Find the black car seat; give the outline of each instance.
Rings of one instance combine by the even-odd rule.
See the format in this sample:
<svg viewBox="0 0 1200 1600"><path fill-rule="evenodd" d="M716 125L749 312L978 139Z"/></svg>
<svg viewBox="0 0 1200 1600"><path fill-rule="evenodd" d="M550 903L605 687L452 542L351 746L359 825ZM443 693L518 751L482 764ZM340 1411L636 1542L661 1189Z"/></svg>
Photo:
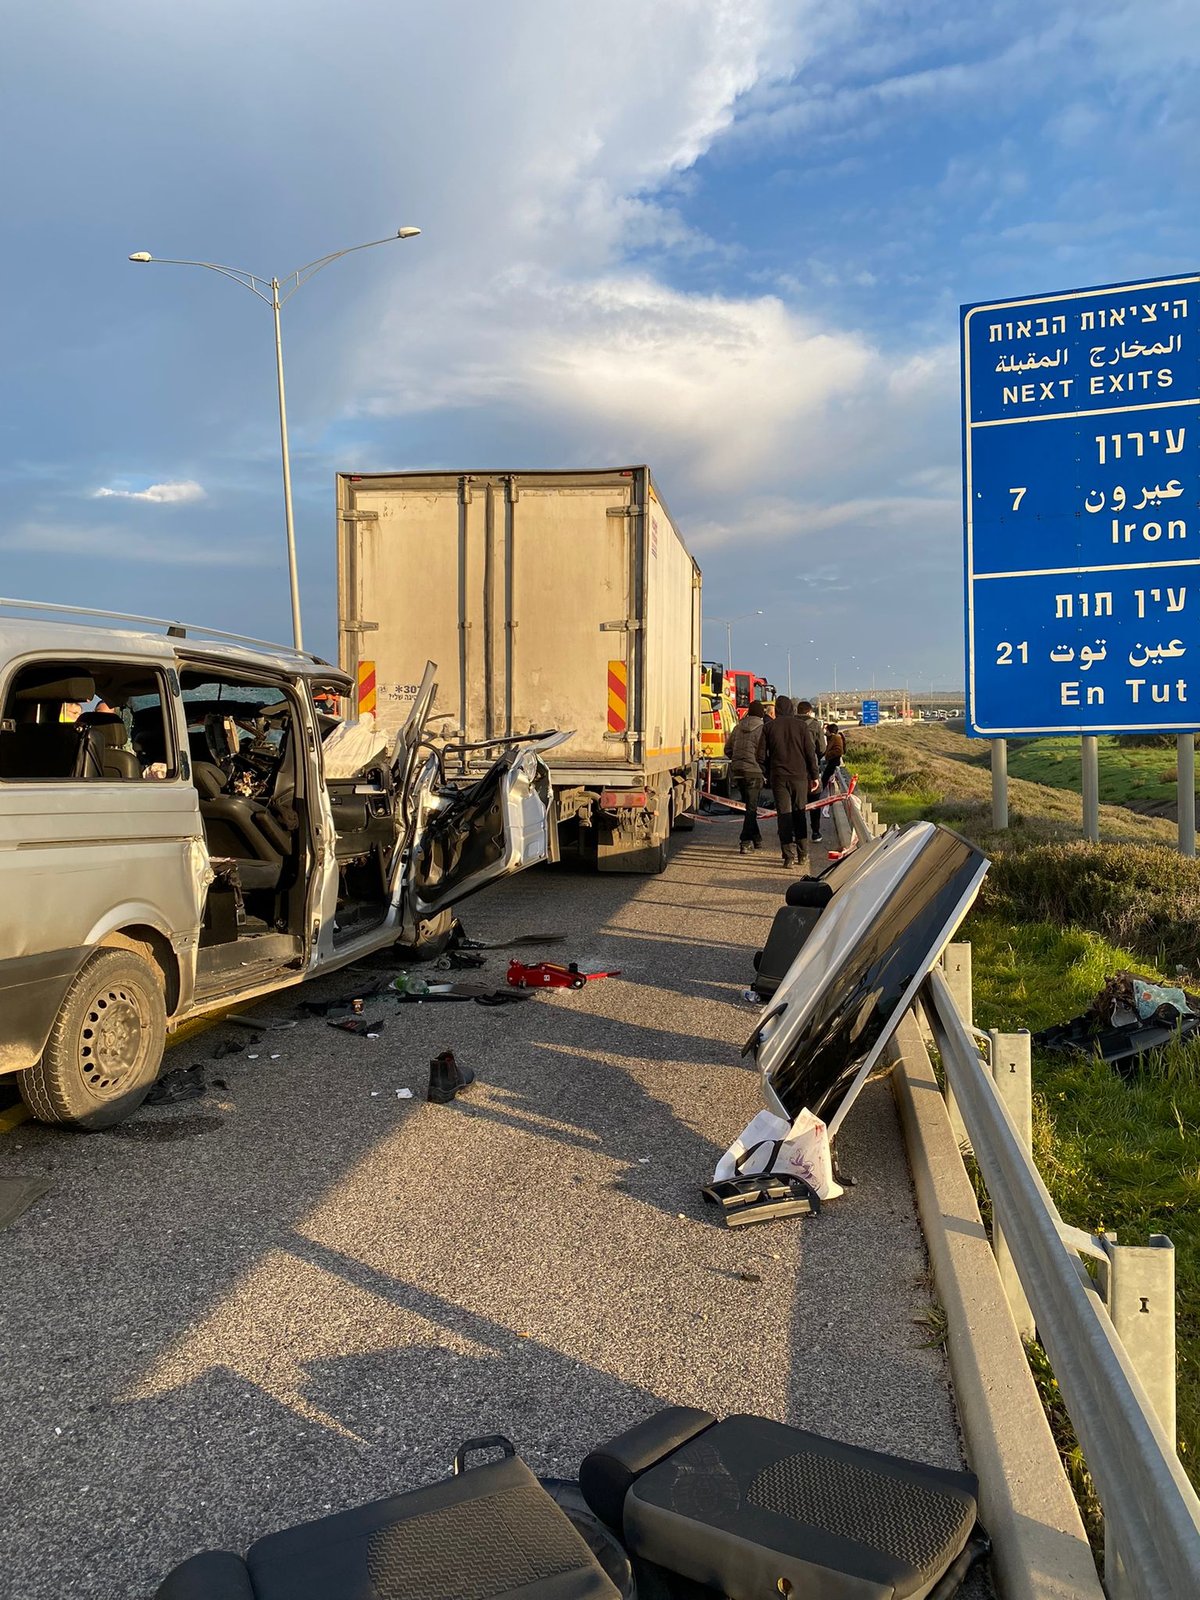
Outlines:
<svg viewBox="0 0 1200 1600"><path fill-rule="evenodd" d="M579 1474L583 1500L632 1560L637 1589L657 1594L727 1596L742 1600L793 1594L797 1600L949 1600L989 1543L976 1521L978 1483L972 1476L845 1444L762 1418L741 1415L719 1421L709 1412L670 1406L588 1455ZM596 1558L606 1548L590 1531L588 1539L500 1435L465 1443L447 1480L265 1536L244 1557L229 1551L203 1552L182 1563L160 1584L155 1600L620 1600L635 1588ZM468 1451L502 1447L505 1459L464 1470Z"/></svg>
<svg viewBox="0 0 1200 1600"><path fill-rule="evenodd" d="M98 712L82 713L76 724L81 740L80 770L83 777L99 776L106 780L142 779L142 770L138 758L127 746L127 730L123 719L117 712Z"/></svg>
<svg viewBox="0 0 1200 1600"><path fill-rule="evenodd" d="M235 860L238 864L240 883L245 890L275 890L279 886L286 850L280 849L257 823L258 815L266 810L260 802L225 792L226 774L212 759L206 736L201 730L189 732L189 745L192 756L192 780L200 796L199 807L209 855Z"/></svg>

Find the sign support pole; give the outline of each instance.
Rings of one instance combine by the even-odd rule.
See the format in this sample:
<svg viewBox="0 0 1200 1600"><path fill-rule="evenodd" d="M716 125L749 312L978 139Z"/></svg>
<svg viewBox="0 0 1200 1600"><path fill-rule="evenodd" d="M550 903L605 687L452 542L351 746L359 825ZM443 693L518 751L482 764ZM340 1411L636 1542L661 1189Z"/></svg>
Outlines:
<svg viewBox="0 0 1200 1600"><path fill-rule="evenodd" d="M1094 735L1084 735L1081 740L1082 768L1083 832L1085 840L1098 843L1099 837L1098 754L1098 738Z"/></svg>
<svg viewBox="0 0 1200 1600"><path fill-rule="evenodd" d="M1008 829L1008 797L1007 742L1004 738L991 739L992 813L992 827L997 830Z"/></svg>
<svg viewBox="0 0 1200 1600"><path fill-rule="evenodd" d="M1195 842L1196 801L1195 784L1195 735L1189 732L1177 735L1177 790L1178 846L1180 853L1187 857L1196 857Z"/></svg>

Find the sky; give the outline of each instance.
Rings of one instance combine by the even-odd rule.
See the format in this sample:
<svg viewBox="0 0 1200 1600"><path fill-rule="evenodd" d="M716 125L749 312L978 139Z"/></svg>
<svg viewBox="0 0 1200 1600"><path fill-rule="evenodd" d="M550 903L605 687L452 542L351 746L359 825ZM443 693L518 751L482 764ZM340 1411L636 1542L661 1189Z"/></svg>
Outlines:
<svg viewBox="0 0 1200 1600"><path fill-rule="evenodd" d="M752 666L803 694L846 685L961 686L963 613L958 334L959 304L1200 269L1200 7L1191 0L790 0L355 0L163 5L157 0L8 0L0 56L0 320L5 358L0 427L0 593L191 620L267 638L290 638L271 310L235 283L197 268L128 263L134 250L282 275L325 253L418 225L422 235L335 261L284 308L283 326L306 646L336 655L334 476L337 471L603 467L647 462L704 575L706 616L733 619L734 664ZM726 628L711 622L704 647L723 658Z"/></svg>

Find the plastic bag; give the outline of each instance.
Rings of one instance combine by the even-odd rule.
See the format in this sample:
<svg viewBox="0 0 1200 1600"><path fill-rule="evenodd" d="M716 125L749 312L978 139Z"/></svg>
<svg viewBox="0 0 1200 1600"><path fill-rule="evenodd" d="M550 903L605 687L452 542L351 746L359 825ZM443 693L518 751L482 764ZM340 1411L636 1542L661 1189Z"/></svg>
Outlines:
<svg viewBox="0 0 1200 1600"><path fill-rule="evenodd" d="M1154 1017L1158 1010L1165 1005L1172 1007L1182 1015L1188 1014L1190 1009L1186 995L1182 989L1157 985L1135 976L1131 981L1138 1017L1144 1021Z"/></svg>
<svg viewBox="0 0 1200 1600"><path fill-rule="evenodd" d="M716 1164L713 1182L767 1172L799 1177L811 1187L822 1200L836 1198L845 1191L833 1179L831 1152L825 1123L805 1108L792 1123L766 1110L757 1114Z"/></svg>

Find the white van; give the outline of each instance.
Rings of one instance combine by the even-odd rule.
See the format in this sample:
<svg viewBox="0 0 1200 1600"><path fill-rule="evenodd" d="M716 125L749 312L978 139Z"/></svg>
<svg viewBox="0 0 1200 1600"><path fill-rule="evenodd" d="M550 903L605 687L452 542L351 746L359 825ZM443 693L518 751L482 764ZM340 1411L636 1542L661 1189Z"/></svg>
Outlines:
<svg viewBox="0 0 1200 1600"><path fill-rule="evenodd" d="M136 1108L159 1073L166 1034L187 1018L305 980L393 943L426 954L449 936L452 906L488 884L552 856L551 782L540 754L565 737L553 733L498 745L495 764L467 789L445 783L441 753L424 740L436 688L430 663L410 716L389 749L367 724L343 724L328 708L352 695L352 681L316 656L191 626L0 599L0 1073L16 1074L25 1103L42 1120L88 1128L109 1127Z"/></svg>

